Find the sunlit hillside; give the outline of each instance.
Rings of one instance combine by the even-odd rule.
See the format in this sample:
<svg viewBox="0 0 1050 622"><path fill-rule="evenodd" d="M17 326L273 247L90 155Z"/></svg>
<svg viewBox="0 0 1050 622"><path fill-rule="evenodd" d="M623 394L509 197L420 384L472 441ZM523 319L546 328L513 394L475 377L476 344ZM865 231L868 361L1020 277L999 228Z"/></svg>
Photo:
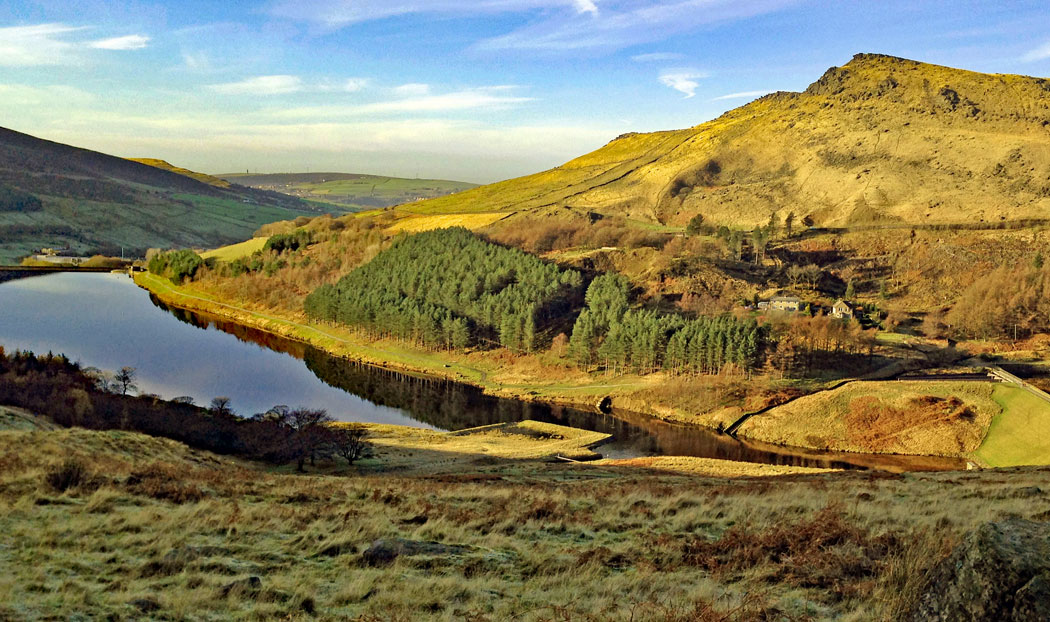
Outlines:
<svg viewBox="0 0 1050 622"><path fill-rule="evenodd" d="M1046 217L1050 194L1050 81L1032 77L977 73L881 55L861 54L844 66L830 69L804 92L770 94L704 124L686 130L623 136L594 152L551 170L402 208L411 212L518 211L553 206L618 215L679 226L698 213L714 224L750 226L766 223L774 212L782 219L790 212L817 225L994 223Z"/></svg>

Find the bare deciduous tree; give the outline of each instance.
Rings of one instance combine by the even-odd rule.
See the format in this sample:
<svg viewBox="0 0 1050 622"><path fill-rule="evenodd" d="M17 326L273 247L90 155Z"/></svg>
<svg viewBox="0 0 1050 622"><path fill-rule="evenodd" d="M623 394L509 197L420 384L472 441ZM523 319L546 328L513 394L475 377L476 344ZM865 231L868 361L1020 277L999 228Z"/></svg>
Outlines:
<svg viewBox="0 0 1050 622"><path fill-rule="evenodd" d="M230 398L225 396L217 396L211 400L209 409L214 416L230 416L234 414L231 404Z"/></svg>
<svg viewBox="0 0 1050 622"><path fill-rule="evenodd" d="M352 464L363 455L364 450L367 446L365 439L367 431L363 426L357 425L348 425L331 428L331 440L334 445L336 453L347 460L348 464Z"/></svg>
<svg viewBox="0 0 1050 622"><path fill-rule="evenodd" d="M129 391L132 391L138 389L134 382L136 374L136 370L134 367L124 366L114 375L114 380L120 390L122 395L127 395Z"/></svg>

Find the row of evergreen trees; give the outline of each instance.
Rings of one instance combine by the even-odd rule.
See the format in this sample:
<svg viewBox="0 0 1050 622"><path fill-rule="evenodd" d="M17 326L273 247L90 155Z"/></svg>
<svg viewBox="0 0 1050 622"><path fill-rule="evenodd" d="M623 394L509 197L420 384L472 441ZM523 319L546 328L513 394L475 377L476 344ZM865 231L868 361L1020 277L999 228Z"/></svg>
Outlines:
<svg viewBox="0 0 1050 622"><path fill-rule="evenodd" d="M453 349L492 340L519 353L531 351L536 347L537 334L551 319L569 312L581 302L584 281L580 273L562 268L521 251L486 242L462 227L425 232L401 238L366 264L359 267L333 285L323 285L306 297L305 310L310 317L360 327L373 336L390 336L434 347Z"/></svg>
<svg viewBox="0 0 1050 622"><path fill-rule="evenodd" d="M180 284L187 278L192 279L205 262L197 253L188 249L176 250L156 253L149 258L148 269L150 273L160 276L167 276L174 284Z"/></svg>
<svg viewBox="0 0 1050 622"><path fill-rule="evenodd" d="M596 278L588 289L586 296L587 306L579 315L569 343L569 355L582 367L598 364L613 372L632 371L642 373L650 373L662 368L674 374L693 373L716 373L729 363L749 372L759 365L765 341L764 330L753 320L742 321L731 316L701 317L690 320L676 314L663 314L650 310L632 310L628 309L630 288L628 281L620 275L606 274Z"/></svg>

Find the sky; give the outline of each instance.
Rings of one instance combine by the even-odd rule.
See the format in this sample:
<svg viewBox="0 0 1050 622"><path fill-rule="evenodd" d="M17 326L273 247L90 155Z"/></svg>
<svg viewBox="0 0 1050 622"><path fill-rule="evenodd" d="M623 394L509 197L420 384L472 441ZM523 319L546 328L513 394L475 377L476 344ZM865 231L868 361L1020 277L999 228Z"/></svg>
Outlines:
<svg viewBox="0 0 1050 622"><path fill-rule="evenodd" d="M118 156L163 158L179 166L210 173L334 171L489 182L547 169L600 147L620 134L695 126L772 90L803 90L829 67L844 64L857 52L876 52L984 72L1050 76L1050 8L1045 1L895 0L181 0L6 0L0 4L0 126Z"/></svg>

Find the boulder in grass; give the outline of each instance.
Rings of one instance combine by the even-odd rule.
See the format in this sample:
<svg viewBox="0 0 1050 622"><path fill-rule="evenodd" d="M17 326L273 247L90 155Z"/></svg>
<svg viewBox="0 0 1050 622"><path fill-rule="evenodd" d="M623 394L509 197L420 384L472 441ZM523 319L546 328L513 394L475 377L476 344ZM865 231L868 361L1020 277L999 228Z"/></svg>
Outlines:
<svg viewBox="0 0 1050 622"><path fill-rule="evenodd" d="M969 533L951 555L935 567L928 583L908 619L917 622L951 622L962 620L977 622L1021 622L1050 621L1050 524L1010 518L1004 521L986 524Z"/></svg>

